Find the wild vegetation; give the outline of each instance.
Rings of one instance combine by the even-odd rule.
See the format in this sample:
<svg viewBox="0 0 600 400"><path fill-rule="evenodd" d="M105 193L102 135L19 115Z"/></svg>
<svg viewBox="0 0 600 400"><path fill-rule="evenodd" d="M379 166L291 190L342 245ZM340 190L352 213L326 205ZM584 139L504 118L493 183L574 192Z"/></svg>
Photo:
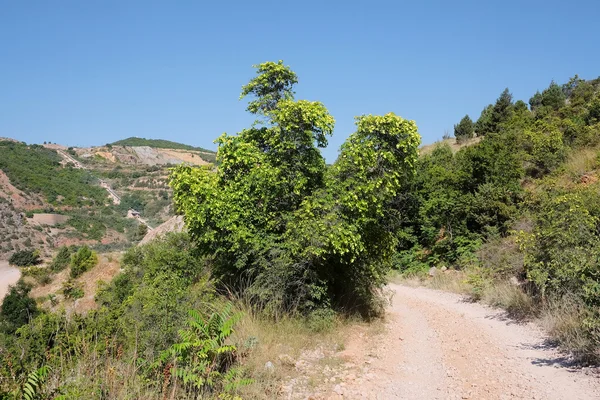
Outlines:
<svg viewBox="0 0 600 400"><path fill-rule="evenodd" d="M277 395L276 380L259 354L277 349L267 331L296 341L298 332L312 338L336 325L339 317L360 315L368 320L380 314L383 303L381 291L392 268L407 276L432 274L431 284L443 287L455 275L452 285L474 297L505 308L516 318L541 317L553 337L583 360L597 359L600 340L600 276L597 249L600 239L600 185L596 175L600 168L600 80L585 81L575 77L562 87L554 83L526 102L513 100L507 88L494 103L486 106L475 123L466 115L454 128L462 147L457 153L444 144L418 157L419 137L415 123L391 113L382 116L364 115L356 118L356 130L343 145L336 162L328 167L320 152L333 130L334 120L322 103L294 99L297 75L280 61L257 65L257 74L241 91L250 98L248 110L258 121L238 134L218 137L218 167L174 167L170 179L175 207L184 217L189 232L172 235L126 251L121 261L122 272L97 287L96 308L85 315L48 311L29 298L30 288L23 280L12 289L0 308L0 396L17 399L24 391L40 398L238 398L242 396L272 398ZM62 247L48 268L54 273L70 268L61 290L69 303L85 295L79 279L94 268L97 258L92 249ZM148 207L133 190L124 200L125 206ZM114 169L114 179L122 179L122 171Z"/></svg>
<svg viewBox="0 0 600 400"><path fill-rule="evenodd" d="M297 81L295 73L281 63L268 62L257 66L257 76L243 87L242 96L253 96L246 110L260 118L258 123L235 136L223 135L217 140L219 169L215 172L208 168L177 167L171 176L175 205L184 214L189 231L201 254L213 257L213 274L225 285L255 297L255 302L273 313L294 311L326 313L331 309L359 310L368 315L377 311L377 291L384 283L396 241L388 205L400 189L403 182L413 171L420 139L415 124L391 113L384 116L363 115L356 118L357 129L341 148L338 160L328 169L318 149L327 145L327 137L333 132L334 120L322 103L294 99L293 88Z"/></svg>
<svg viewBox="0 0 600 400"><path fill-rule="evenodd" d="M426 271L431 267L448 267L464 270L473 295L506 307L522 317L545 314L557 304L569 304L570 325L550 327L559 332L556 338L585 360L600 356L600 319L597 311L600 298L600 267L595 253L600 236L597 171L599 166L600 122L600 79L585 81L576 76L561 87L552 81L549 87L529 99L530 108L522 101L514 102L507 88L495 102L485 107L474 126L475 132L482 140L453 154L448 146L440 146L417 160L417 172L396 200L396 207L407 216L397 232L401 242L395 257L395 266L406 275ZM457 140L462 140L467 122L466 117L456 126ZM518 284L511 284L510 277L517 277Z"/></svg>
<svg viewBox="0 0 600 400"><path fill-rule="evenodd" d="M69 166L63 167L60 163L62 159L55 150L48 149L39 145L30 145L9 141L0 141L0 168L9 178L13 185L27 193L40 194L51 204L65 206L101 205L107 202L106 191L94 184L95 179L89 172Z"/></svg>

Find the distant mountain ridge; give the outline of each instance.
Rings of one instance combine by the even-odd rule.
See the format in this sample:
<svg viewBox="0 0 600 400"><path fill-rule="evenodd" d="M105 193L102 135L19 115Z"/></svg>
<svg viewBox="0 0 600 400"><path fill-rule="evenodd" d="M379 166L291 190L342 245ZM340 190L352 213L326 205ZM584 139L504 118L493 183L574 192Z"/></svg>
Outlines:
<svg viewBox="0 0 600 400"><path fill-rule="evenodd" d="M173 149L184 150L199 151L208 153L215 154L215 152L201 147L197 147L167 140L159 139L150 139L135 137L130 137L109 144L115 146L128 146L133 147L142 146L146 146L154 148Z"/></svg>

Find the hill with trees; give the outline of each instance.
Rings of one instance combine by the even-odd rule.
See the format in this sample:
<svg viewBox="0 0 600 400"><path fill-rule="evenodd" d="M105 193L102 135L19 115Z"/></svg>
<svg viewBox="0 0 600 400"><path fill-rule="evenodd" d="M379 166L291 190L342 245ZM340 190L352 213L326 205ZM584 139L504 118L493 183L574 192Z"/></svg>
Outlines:
<svg viewBox="0 0 600 400"><path fill-rule="evenodd" d="M214 153L214 151L202 148L162 139L148 139L136 137L130 137L112 143L109 145L116 146L146 146L154 148L174 149L185 150L199 151L207 153Z"/></svg>

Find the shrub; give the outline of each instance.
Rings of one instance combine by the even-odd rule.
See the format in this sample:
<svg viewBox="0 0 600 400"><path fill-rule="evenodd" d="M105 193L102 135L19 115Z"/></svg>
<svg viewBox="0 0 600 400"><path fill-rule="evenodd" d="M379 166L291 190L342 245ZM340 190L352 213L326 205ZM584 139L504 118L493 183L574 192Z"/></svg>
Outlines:
<svg viewBox="0 0 600 400"><path fill-rule="evenodd" d="M62 287L62 291L65 298L74 300L77 299L82 298L85 294L83 290L83 284L76 281L72 279L67 279L69 280L65 281Z"/></svg>
<svg viewBox="0 0 600 400"><path fill-rule="evenodd" d="M97 254L88 247L83 245L76 253L71 256L71 277L74 278L78 277L85 272L92 268L96 265L98 261Z"/></svg>
<svg viewBox="0 0 600 400"><path fill-rule="evenodd" d="M232 304L228 304L219 312L212 313L209 318L205 319L196 311L189 311L189 319L187 323L187 328L180 331L179 335L182 342L173 344L169 349L161 353L159 360L155 365L159 373L164 371L165 366L170 366L170 376L183 381L183 385L187 394L195 398L202 397L202 394L218 393L222 395L234 393L236 389L252 382L248 379L243 379L238 369L232 367L236 359L237 346L225 343L234 331L234 325L238 322L240 315L231 313ZM168 381L162 388L167 390Z"/></svg>
<svg viewBox="0 0 600 400"><path fill-rule="evenodd" d="M13 265L20 266L27 266L36 265L41 262L38 251L30 250L22 250L14 253L9 259L9 263Z"/></svg>
<svg viewBox="0 0 600 400"><path fill-rule="evenodd" d="M57 254L54 258L50 265L50 269L55 272L61 271L66 268L69 264L71 257L71 253L70 249L66 246L61 246Z"/></svg>
<svg viewBox="0 0 600 400"><path fill-rule="evenodd" d="M27 284L22 280L19 280L16 285L11 287L8 293L3 300L0 309L0 330L6 333L11 334L15 332L19 327L26 324L39 313L35 300L29 297L31 286Z"/></svg>

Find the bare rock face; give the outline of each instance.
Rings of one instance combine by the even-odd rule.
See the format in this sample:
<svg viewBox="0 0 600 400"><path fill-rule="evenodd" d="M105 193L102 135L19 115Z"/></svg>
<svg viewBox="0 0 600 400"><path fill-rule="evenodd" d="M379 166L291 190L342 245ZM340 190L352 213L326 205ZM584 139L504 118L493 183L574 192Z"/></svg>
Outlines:
<svg viewBox="0 0 600 400"><path fill-rule="evenodd" d="M165 222L154 229L150 230L138 245L142 245L147 243L157 238L165 235L170 232L182 232L184 228L184 222L182 216L174 216Z"/></svg>

